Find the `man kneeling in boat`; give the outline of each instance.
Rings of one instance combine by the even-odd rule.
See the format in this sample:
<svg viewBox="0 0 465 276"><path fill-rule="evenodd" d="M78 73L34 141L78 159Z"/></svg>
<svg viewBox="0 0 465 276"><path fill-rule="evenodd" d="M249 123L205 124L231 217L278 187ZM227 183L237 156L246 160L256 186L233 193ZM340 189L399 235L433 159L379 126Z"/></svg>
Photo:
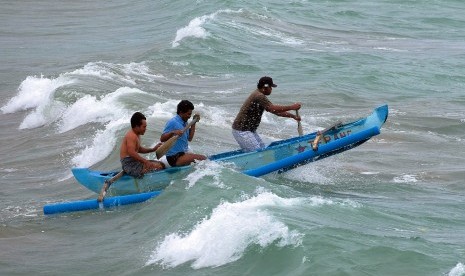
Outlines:
<svg viewBox="0 0 465 276"><path fill-rule="evenodd" d="M176 166L183 166L191 164L197 160L200 161L207 159L205 155L189 152L189 147L188 143L193 140L195 133L196 125L194 120L191 125L186 122L191 118L194 107L193 103L187 100L181 100L177 106L177 115L175 116L167 122L159 141L166 142L172 137L177 136L178 138L172 147L168 151L166 154L166 158L169 165L173 167ZM197 119L201 118L198 115L194 115L194 119L197 116Z"/></svg>
<svg viewBox="0 0 465 276"><path fill-rule="evenodd" d="M147 125L146 118L141 112L135 112L131 118L131 130L128 131L123 139L120 150L120 158L123 171L127 174L134 177L142 178L145 173L152 171L161 170L165 168L164 164L159 161L145 159L138 153L146 153L155 152L161 144L160 142L152 148L145 148L140 145L140 135L144 135Z"/></svg>

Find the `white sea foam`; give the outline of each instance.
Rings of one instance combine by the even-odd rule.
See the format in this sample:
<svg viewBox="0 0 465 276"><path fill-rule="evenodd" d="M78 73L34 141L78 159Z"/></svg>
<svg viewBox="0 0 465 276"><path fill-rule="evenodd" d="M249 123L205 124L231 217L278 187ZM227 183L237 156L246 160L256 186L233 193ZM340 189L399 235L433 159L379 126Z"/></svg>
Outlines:
<svg viewBox="0 0 465 276"><path fill-rule="evenodd" d="M78 100L66 109L62 116L62 120L58 131L62 133L88 123L95 122L106 123L120 118L124 116L128 116L128 112L119 100L121 97L132 94L146 94L148 93L135 88L122 87L111 93L104 96L100 99L94 96L86 95Z"/></svg>
<svg viewBox="0 0 465 276"><path fill-rule="evenodd" d="M4 106L1 109L3 113L12 113L23 110L35 108L35 110L28 114L20 125L18 129L27 129L39 127L56 121L60 116L64 108L64 103L54 100L53 97L56 90L61 87L74 83L75 80L62 75L54 79L44 78L43 76L39 77L28 76L20 85L18 95L10 99L8 103Z"/></svg>
<svg viewBox="0 0 465 276"><path fill-rule="evenodd" d="M14 172L19 170L15 168L0 168L1 173L2 172L9 173Z"/></svg>
<svg viewBox="0 0 465 276"><path fill-rule="evenodd" d="M206 106L202 103L197 104L194 113L198 112L201 116L201 123L204 124L217 127L221 127L229 129L234 119L235 118L221 107L210 106Z"/></svg>
<svg viewBox="0 0 465 276"><path fill-rule="evenodd" d="M305 199L304 202L308 205L313 207L317 207L327 205L333 205L341 207L358 208L364 206L360 203L356 201L350 199L334 200L327 198L326 198L319 196L314 196Z"/></svg>
<svg viewBox="0 0 465 276"><path fill-rule="evenodd" d="M7 218L11 219L12 218L25 218L36 217L38 216L37 209L33 206L29 205L25 205L19 206L10 205L5 208L1 211L5 214L5 218L0 217L0 222Z"/></svg>
<svg viewBox="0 0 465 276"><path fill-rule="evenodd" d="M366 175L375 175L379 174L379 172L369 171L364 171L366 172L362 172L359 174Z"/></svg>
<svg viewBox="0 0 465 276"><path fill-rule="evenodd" d="M69 75L72 76L76 75L81 76L91 76L99 78L97 79L109 80L113 80L118 79L118 75L108 68L112 66L111 65L106 63L100 62L90 62L83 67L75 70L74 71L65 73L65 75Z"/></svg>
<svg viewBox="0 0 465 276"><path fill-rule="evenodd" d="M237 87L235 88L231 88L224 90L219 90L213 91L213 93L223 95L229 94L233 94L240 93L242 90L242 88Z"/></svg>
<svg viewBox="0 0 465 276"><path fill-rule="evenodd" d="M179 42L185 38L188 37L205 38L208 36L208 32L202 27L203 24L209 20L213 19L216 15L216 13L213 13L213 14L201 16L202 17L197 17L190 21L188 25L178 30L177 31L176 36L173 42L172 41L172 46L173 48L179 46Z"/></svg>
<svg viewBox="0 0 465 276"><path fill-rule="evenodd" d="M19 87L18 95L10 99L8 103L4 106L1 109L4 114L9 113L13 113L18 111L25 110L38 107L47 105L50 101L53 96L53 94L57 88L70 84L74 82L74 80L67 77L61 76L55 79L50 79L42 77L28 76L21 84Z"/></svg>
<svg viewBox="0 0 465 276"><path fill-rule="evenodd" d="M117 141L116 136L116 132L126 126L127 126L130 117L126 116L114 121L110 121L109 123L105 125L105 129L97 131L90 146L86 146L83 150L72 158L72 163L77 167L88 167L104 159L113 151Z"/></svg>
<svg viewBox="0 0 465 276"><path fill-rule="evenodd" d="M290 246L297 246L301 244L302 235L295 230L291 230L283 223L278 220L264 208L278 206L282 207L301 204L302 199L286 199L269 192L261 192L252 198L246 198L242 201L233 203L226 202L222 203L213 210L211 215L198 223L190 232L185 234L173 233L166 236L158 245L145 265L157 264L168 267L174 267L192 261L191 267L197 269L207 267L217 267L240 259L250 245L258 245L263 248L274 244L279 247Z"/></svg>
<svg viewBox="0 0 465 276"><path fill-rule="evenodd" d="M157 102L148 108L148 110L152 112L152 113L147 116L167 119L173 117L175 114L179 100L167 100L166 102L160 103L162 102Z"/></svg>
<svg viewBox="0 0 465 276"><path fill-rule="evenodd" d="M234 13L241 12L241 10L237 11L227 10L220 10L208 15L202 15L204 16L197 17L191 20L188 25L178 30L177 31L175 39L172 43L172 47L174 48L180 45L180 41L188 37L205 38L210 34L203 27L204 24L214 19L218 14L225 13Z"/></svg>
<svg viewBox="0 0 465 276"><path fill-rule="evenodd" d="M458 263L448 274L448 276L464 276L465 274L465 267L462 263Z"/></svg>
<svg viewBox="0 0 465 276"><path fill-rule="evenodd" d="M40 127L57 121L60 117L65 107L64 103L57 101L50 100L48 103L44 103L43 105L39 105L35 110L26 116L20 125L18 129L28 129Z"/></svg>
<svg viewBox="0 0 465 276"><path fill-rule="evenodd" d="M122 64L122 71L127 75L135 74L139 76L146 76L150 78L148 79L160 78L164 78L164 76L160 74L153 74L150 69L144 62L140 63L130 62L132 63L126 64Z"/></svg>
<svg viewBox="0 0 465 276"><path fill-rule="evenodd" d="M400 176L394 177L393 181L396 183L413 183L418 182L417 177L416 175L405 174Z"/></svg>
<svg viewBox="0 0 465 276"><path fill-rule="evenodd" d="M80 99L67 109L63 116L60 128L60 132L65 132L88 123L93 122L105 123L103 130L98 130L93 138L92 144L87 146L71 160L73 164L80 167L88 167L102 160L112 152L116 145L116 132L127 126L132 112L125 109L119 101L120 97L131 94L146 94L146 92L133 88L124 87L118 89L114 92L104 96L99 100L95 97L88 95Z"/></svg>
<svg viewBox="0 0 465 276"><path fill-rule="evenodd" d="M153 74L148 66L144 62L138 63L133 62L126 64L117 64L102 62L90 62L83 67L67 73L63 74L65 76L88 76L95 77L102 80L123 82L132 85L137 85L135 78L143 76L149 80L164 78L164 76L159 74Z"/></svg>
<svg viewBox="0 0 465 276"><path fill-rule="evenodd" d="M222 188L226 188L226 186L220 177L220 171L223 167L222 164L213 161L205 160L195 165L195 170L187 176L184 180L189 182L187 189L193 187L197 182L205 177L209 177L213 179L212 185Z"/></svg>
<svg viewBox="0 0 465 276"><path fill-rule="evenodd" d="M283 32L261 26L259 27L255 27L243 26L235 25L236 27L241 29L246 32L250 33L255 36L260 36L265 37L267 38L289 46L297 46L304 45L305 41L296 37L292 36L291 34L287 34Z"/></svg>
<svg viewBox="0 0 465 276"><path fill-rule="evenodd" d="M62 102L55 97L55 93L58 88L77 83L79 78L85 76L95 77L102 80L108 80L127 83L131 85L137 84L134 78L143 76L146 79L151 80L164 77L163 76L152 74L148 66L143 63L115 64L100 62L92 62L87 64L82 68L77 69L71 72L66 72L55 78L51 78L28 76L21 84L18 89L18 94L9 100L1 109L4 114L33 109L23 120L18 129L29 129L39 127L53 123L61 119L65 122L60 128L59 132L64 132L77 126L90 122L106 122L108 115L102 115L102 113L119 113L118 108L114 108L114 104L118 104L114 100L123 94L134 91L117 91L100 99L91 95L85 95L69 107L67 107L67 103ZM88 116L82 116L83 113Z"/></svg>
<svg viewBox="0 0 465 276"><path fill-rule="evenodd" d="M324 172L320 171L317 167L311 166L302 166L304 167L299 167L285 174L286 178L303 182L311 183L324 184L331 184L331 179L325 176Z"/></svg>

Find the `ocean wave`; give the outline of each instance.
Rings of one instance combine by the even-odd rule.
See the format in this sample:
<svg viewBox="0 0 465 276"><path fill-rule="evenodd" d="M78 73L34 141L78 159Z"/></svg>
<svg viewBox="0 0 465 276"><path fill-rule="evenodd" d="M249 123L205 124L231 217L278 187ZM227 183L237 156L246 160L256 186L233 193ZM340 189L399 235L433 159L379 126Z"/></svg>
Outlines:
<svg viewBox="0 0 465 276"><path fill-rule="evenodd" d="M257 195L235 203L223 202L213 210L211 215L198 223L190 232L185 234L173 233L166 236L158 245L145 265L159 264L166 267L175 267L188 262L192 262L191 267L195 269L220 266L240 259L250 245L257 245L263 248L273 245L280 247L301 245L302 239L302 234L295 230L291 230L282 222L272 215L265 207L278 206L287 206L301 204L303 200L294 198L286 199L269 192L260 191Z"/></svg>
<svg viewBox="0 0 465 276"><path fill-rule="evenodd" d="M219 14L224 13L230 13L241 12L241 10L237 11L227 10L220 10L211 14L210 14L197 17L191 20L188 25L184 27L177 30L175 38L172 43L172 47L174 48L180 45L180 41L188 37L202 38L206 38L209 33L203 27L204 24L210 21L215 19Z"/></svg>
<svg viewBox="0 0 465 276"><path fill-rule="evenodd" d="M461 276L465 275L465 267L462 263L458 263L448 274L448 276Z"/></svg>

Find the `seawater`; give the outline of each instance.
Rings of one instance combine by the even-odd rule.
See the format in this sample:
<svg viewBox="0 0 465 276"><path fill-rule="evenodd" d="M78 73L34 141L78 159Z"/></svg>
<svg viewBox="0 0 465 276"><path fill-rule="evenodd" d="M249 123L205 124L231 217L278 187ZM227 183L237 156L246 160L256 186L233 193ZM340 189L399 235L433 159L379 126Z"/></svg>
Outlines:
<svg viewBox="0 0 465 276"><path fill-rule="evenodd" d="M0 14L0 196L0 275L7 275L314 275L465 275L464 163L465 159L465 53L465 3L458 1L206 1L80 1L61 3L46 1L4 1ZM254 88L258 79L265 75L272 76L277 85L269 99L276 104L302 103L301 115L304 131L309 132L324 128L337 120L350 121L367 115L377 106L388 103L390 115L379 135L354 150L283 173L252 179L227 166L207 161L196 164L192 173L174 182L158 197L144 203L112 209L44 216L41 209L45 204L92 198L97 196L79 185L70 174L71 167L90 167L97 170L119 169L118 148L133 112L141 111L148 117L148 130L142 138L143 145L152 146L158 141L164 124L175 112L177 102L188 98L202 116L191 149L208 155L238 148L230 132L230 126L243 101ZM265 114L259 132L267 143L297 135L296 121Z"/></svg>

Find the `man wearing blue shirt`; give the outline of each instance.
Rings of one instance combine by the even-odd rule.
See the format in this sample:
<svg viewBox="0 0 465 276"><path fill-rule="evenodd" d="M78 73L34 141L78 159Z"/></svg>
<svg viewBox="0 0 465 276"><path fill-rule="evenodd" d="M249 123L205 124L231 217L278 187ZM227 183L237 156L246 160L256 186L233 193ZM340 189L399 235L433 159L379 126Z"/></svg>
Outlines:
<svg viewBox="0 0 465 276"><path fill-rule="evenodd" d="M192 115L192 111L194 110L194 106L189 100L182 100L177 107L177 115L167 122L160 138L160 142L165 142L173 136L178 135L178 138L176 142L166 154L166 158L170 166L181 166L188 165L197 160L205 160L206 156L199 154L188 152L188 142L192 141L195 133L195 124L185 131L183 129L187 126L187 122Z"/></svg>

